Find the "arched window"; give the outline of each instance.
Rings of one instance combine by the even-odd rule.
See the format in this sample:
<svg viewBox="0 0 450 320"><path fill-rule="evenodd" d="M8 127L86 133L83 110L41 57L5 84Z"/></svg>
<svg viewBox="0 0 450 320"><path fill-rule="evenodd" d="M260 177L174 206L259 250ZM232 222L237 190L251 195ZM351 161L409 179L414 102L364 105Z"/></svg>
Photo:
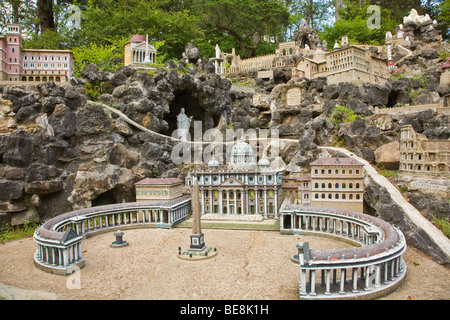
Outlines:
<svg viewBox="0 0 450 320"><path fill-rule="evenodd" d="M323 195L322 193L321 198L324 199L326 198L324 193Z"/></svg>
<svg viewBox="0 0 450 320"><path fill-rule="evenodd" d="M360 195L358 193L356 196L357 201L358 200L360 199Z"/></svg>
<svg viewBox="0 0 450 320"><path fill-rule="evenodd" d="M350 200L353 200L353 194L350 194L349 197Z"/></svg>
<svg viewBox="0 0 450 320"><path fill-rule="evenodd" d="M329 183L328 186L328 188L332 188L332 183Z"/></svg>
<svg viewBox="0 0 450 320"><path fill-rule="evenodd" d="M332 199L332 194L328 194L328 199Z"/></svg>
<svg viewBox="0 0 450 320"><path fill-rule="evenodd" d="M353 184L351 182L349 185L350 190L351 189L353 188Z"/></svg>
<svg viewBox="0 0 450 320"><path fill-rule="evenodd" d="M346 187L346 183L343 183L342 186L343 189L347 188Z"/></svg>
<svg viewBox="0 0 450 320"><path fill-rule="evenodd" d="M322 189L323 188L327 187L325 185L325 183L322 183L321 187L322 185Z"/></svg>
<svg viewBox="0 0 450 320"><path fill-rule="evenodd" d="M339 194L335 194L335 199L339 199Z"/></svg>
<svg viewBox="0 0 450 320"><path fill-rule="evenodd" d="M346 198L346 194L343 194L342 197L343 200L347 199Z"/></svg>
<svg viewBox="0 0 450 320"><path fill-rule="evenodd" d="M319 188L319 184L317 183L315 183L315 188Z"/></svg>
<svg viewBox="0 0 450 320"><path fill-rule="evenodd" d="M315 195L315 199L319 199L319 194L316 193Z"/></svg>
<svg viewBox="0 0 450 320"><path fill-rule="evenodd" d="M356 189L359 189L360 188L360 184L358 183L356 183Z"/></svg>
<svg viewBox="0 0 450 320"><path fill-rule="evenodd" d="M339 183L336 183L335 186L336 189L340 188L339 187Z"/></svg>

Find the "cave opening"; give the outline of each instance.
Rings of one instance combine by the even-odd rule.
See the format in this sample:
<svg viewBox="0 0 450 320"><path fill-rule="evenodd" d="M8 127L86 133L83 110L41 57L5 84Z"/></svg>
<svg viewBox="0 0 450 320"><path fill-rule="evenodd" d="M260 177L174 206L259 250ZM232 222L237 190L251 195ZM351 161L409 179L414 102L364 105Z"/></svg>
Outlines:
<svg viewBox="0 0 450 320"><path fill-rule="evenodd" d="M93 207L98 206L114 204L118 203L117 202L117 201L111 190L109 190L101 194L91 201L91 203Z"/></svg>
<svg viewBox="0 0 450 320"><path fill-rule="evenodd" d="M217 126L219 119L215 119L210 115L209 111L201 107L200 106L198 98L190 91L186 90L175 90L173 93L175 97L170 106L170 112L164 115L164 119L168 124L168 131L163 134L170 135L177 129L178 124L177 117L180 113L182 108L184 108L185 113L189 118L192 117L191 125L190 130L191 137L193 137L194 131L194 121L202 121L202 130L204 131L211 128Z"/></svg>

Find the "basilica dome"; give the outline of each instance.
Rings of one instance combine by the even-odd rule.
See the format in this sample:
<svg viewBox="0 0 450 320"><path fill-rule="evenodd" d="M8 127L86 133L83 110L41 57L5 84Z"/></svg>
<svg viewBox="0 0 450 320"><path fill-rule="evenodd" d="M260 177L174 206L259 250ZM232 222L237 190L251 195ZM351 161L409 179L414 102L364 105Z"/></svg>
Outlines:
<svg viewBox="0 0 450 320"><path fill-rule="evenodd" d="M231 166L235 168L247 168L251 166L255 166L256 164L255 159L254 152L252 148L249 144L242 140L240 141L234 145L231 151Z"/></svg>

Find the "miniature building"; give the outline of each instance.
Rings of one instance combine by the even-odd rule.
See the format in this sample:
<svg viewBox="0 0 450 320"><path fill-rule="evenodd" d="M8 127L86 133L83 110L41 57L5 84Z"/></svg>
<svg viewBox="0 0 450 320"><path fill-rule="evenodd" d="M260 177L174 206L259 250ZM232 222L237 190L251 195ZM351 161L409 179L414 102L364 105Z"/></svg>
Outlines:
<svg viewBox="0 0 450 320"><path fill-rule="evenodd" d="M363 212L363 201L364 187L363 182L364 176L362 163L352 158L320 158L310 164L311 168L311 198L310 202L311 206L349 210L357 212Z"/></svg>
<svg viewBox="0 0 450 320"><path fill-rule="evenodd" d="M446 85L450 85L450 58L446 60L448 61L444 63L442 63L441 68L442 68L442 72L440 76L440 84L445 86Z"/></svg>
<svg viewBox="0 0 450 320"><path fill-rule="evenodd" d="M248 143L241 141L234 145L231 151L231 164L225 169L220 169L218 161L213 158L208 164L209 170L200 171L194 171L198 179L200 191L201 214L212 214L229 215L233 214L246 215L260 215L265 219L278 217L278 211L282 194L281 187L283 170L272 169L268 160L263 158L256 163L254 152L252 148Z"/></svg>
<svg viewBox="0 0 450 320"><path fill-rule="evenodd" d="M178 198L182 196L183 182L176 178L147 178L135 183L136 189L136 201L138 202L142 201L161 200L170 200Z"/></svg>
<svg viewBox="0 0 450 320"><path fill-rule="evenodd" d="M149 64L156 63L156 56L157 52L153 45L148 43L148 36L134 35L130 39L124 46L124 66L130 65L137 68L150 69Z"/></svg>
<svg viewBox="0 0 450 320"><path fill-rule="evenodd" d="M68 82L73 75L74 66L73 55L70 50L57 50L35 49L22 49L22 38L20 25L16 24L8 24L4 38L0 38L0 81L42 82L50 81L59 82Z"/></svg>
<svg viewBox="0 0 450 320"><path fill-rule="evenodd" d="M385 60L373 55L363 46L349 45L348 40L344 35L342 42L342 47L338 47L337 40L332 52L325 52L319 47L314 53L313 58L304 57L299 60L296 66L293 70L293 75L302 76L308 78L327 77L327 84L335 84L340 82L351 81L356 83L369 82L379 83L381 84L386 82L388 78L387 62Z"/></svg>
<svg viewBox="0 0 450 320"><path fill-rule="evenodd" d="M190 207L190 195L183 195L183 181L176 178L147 178L135 183L136 191L136 202L146 202L149 206L149 213L150 221L157 222L158 226L163 227L171 227L175 224L181 221L188 215Z"/></svg>
<svg viewBox="0 0 450 320"><path fill-rule="evenodd" d="M358 212L363 212L363 195L364 191L363 184L363 164L351 158L321 158L311 163L311 176L302 176L290 175L283 178L283 199L288 198L295 204L301 205L350 210Z"/></svg>
<svg viewBox="0 0 450 320"><path fill-rule="evenodd" d="M430 140L423 134L416 133L411 125L406 125L401 128L400 147L400 162L399 169L401 174L409 174L435 176L450 176L450 140Z"/></svg>
<svg viewBox="0 0 450 320"><path fill-rule="evenodd" d="M290 175L283 177L282 190L283 195L283 199L288 198L292 199L292 203L297 203L305 205L310 205L311 185L311 176L299 176L291 174Z"/></svg>
<svg viewBox="0 0 450 320"><path fill-rule="evenodd" d="M326 54L327 64L327 84L333 84L348 81L359 82L370 82L382 84L386 82L388 77L387 72L387 65L386 61L378 57L371 55L369 51L354 45L350 45L348 46L334 50Z"/></svg>

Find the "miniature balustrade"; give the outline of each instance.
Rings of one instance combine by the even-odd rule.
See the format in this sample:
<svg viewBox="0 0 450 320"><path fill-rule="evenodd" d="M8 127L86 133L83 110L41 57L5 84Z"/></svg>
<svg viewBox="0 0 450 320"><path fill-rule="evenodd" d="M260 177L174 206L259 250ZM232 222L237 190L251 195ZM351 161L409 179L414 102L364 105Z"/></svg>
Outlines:
<svg viewBox="0 0 450 320"><path fill-rule="evenodd" d="M298 206L291 212L293 233L304 234L310 233L327 235L346 239L358 244L360 246L344 249L322 250L310 249L306 254L300 250L298 255L293 257L293 261L299 260L300 268L299 294L301 299L346 299L364 296L377 297L388 293L396 288L402 281L406 272L406 266L403 260L402 255L406 249L406 242L403 234L399 229L380 219L360 213L338 210L324 209ZM283 211L281 219L281 229L284 230L283 221L287 211Z"/></svg>
<svg viewBox="0 0 450 320"><path fill-rule="evenodd" d="M172 210L165 210L165 203L146 202L126 203L94 207L65 213L49 220L37 228L34 234L34 239L37 243L38 248L34 256L35 265L45 271L60 274L67 274L73 272L75 265L80 268L84 266L81 243L83 237L107 230L122 228L138 227L144 225L171 225L182 220L188 215L189 207L184 204L189 201L190 197L185 197L170 202Z"/></svg>

